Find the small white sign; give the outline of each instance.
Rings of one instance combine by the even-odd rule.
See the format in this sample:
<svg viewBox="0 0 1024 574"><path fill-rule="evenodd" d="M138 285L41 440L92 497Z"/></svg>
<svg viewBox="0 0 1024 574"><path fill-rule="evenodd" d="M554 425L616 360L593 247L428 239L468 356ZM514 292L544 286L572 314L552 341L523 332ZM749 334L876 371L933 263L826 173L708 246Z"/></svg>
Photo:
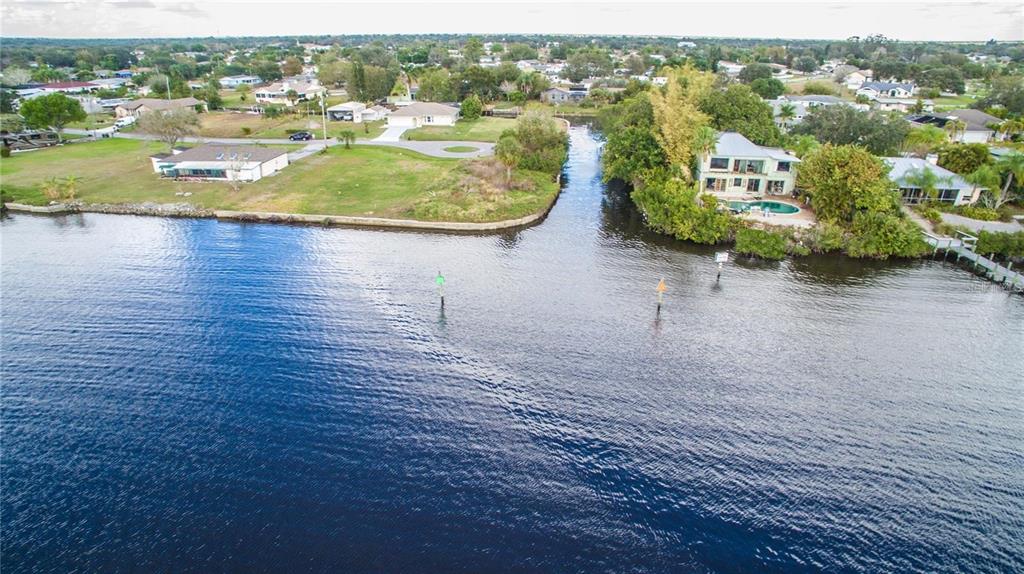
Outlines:
<svg viewBox="0 0 1024 574"><path fill-rule="evenodd" d="M729 256L728 252L716 252L715 259L715 263L723 263L728 262Z"/></svg>

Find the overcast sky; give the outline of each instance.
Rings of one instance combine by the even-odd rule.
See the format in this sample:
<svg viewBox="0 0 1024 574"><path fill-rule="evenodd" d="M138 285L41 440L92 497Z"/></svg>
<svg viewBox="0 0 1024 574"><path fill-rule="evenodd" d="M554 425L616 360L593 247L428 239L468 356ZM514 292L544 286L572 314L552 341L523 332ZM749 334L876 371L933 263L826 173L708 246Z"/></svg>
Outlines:
<svg viewBox="0 0 1024 574"><path fill-rule="evenodd" d="M842 38L880 33L901 40L1024 40L1024 0L1001 0L974 2L933 0L872 3L850 0L841 2L814 0L788 1L649 2L631 3L627 0L611 2L508 2L481 0L458 2L401 1L353 2L342 1L222 0L205 1L167 0L3 0L0 4L0 36L73 38L253 36L316 34L386 33L552 33L784 38Z"/></svg>

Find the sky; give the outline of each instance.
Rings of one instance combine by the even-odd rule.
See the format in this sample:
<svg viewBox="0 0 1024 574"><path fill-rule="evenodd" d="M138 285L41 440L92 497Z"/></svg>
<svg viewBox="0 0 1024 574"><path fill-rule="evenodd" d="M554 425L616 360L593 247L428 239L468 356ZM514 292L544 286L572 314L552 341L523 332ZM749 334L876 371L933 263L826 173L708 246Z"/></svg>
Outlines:
<svg viewBox="0 0 1024 574"><path fill-rule="evenodd" d="M814 39L843 39L855 35L883 34L899 40L980 41L991 39L1024 41L1024 0L956 1L937 0L881 2L814 0L769 1L631 2L627 0L578 2L562 0L523 2L484 0L449 2L379 0L375 2L255 0L3 0L0 4L0 37L119 38L234 36L448 33L510 34L520 33L644 35Z"/></svg>

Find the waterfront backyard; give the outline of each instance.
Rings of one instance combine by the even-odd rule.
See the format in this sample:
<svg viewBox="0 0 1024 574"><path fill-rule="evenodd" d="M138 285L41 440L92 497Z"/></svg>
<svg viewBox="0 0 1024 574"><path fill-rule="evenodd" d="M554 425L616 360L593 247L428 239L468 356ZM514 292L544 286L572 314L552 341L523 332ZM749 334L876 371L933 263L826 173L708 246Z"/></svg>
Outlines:
<svg viewBox="0 0 1024 574"><path fill-rule="evenodd" d="M223 182L185 182L163 179L153 172L149 156L167 147L154 142L115 138L17 154L0 160L0 189L4 200L45 206L49 201L42 189L49 179L76 178L76 198L84 203L107 204L189 204L208 209L361 216L435 220L483 222L518 218L547 208L557 193L557 185L543 174L521 171L516 174L521 186L509 190L477 180L463 161L431 157L400 148L368 146L336 146L293 163L274 176L235 187Z"/></svg>

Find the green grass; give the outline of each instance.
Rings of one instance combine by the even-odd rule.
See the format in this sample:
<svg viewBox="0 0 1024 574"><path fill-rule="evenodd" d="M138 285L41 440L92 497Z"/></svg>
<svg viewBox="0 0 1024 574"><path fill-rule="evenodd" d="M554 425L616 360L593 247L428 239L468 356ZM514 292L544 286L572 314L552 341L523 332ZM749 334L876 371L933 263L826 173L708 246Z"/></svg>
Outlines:
<svg viewBox="0 0 1024 574"><path fill-rule="evenodd" d="M976 101L975 97L964 94L956 96L935 98L932 100L937 111L946 110L967 108Z"/></svg>
<svg viewBox="0 0 1024 574"><path fill-rule="evenodd" d="M241 186L237 191L225 182L179 182L163 179L153 172L149 154L166 149L162 144L126 139L109 139L19 154L0 160L0 191L4 200L41 205L48 203L39 186L49 178L79 177L78 198L87 203L189 203L203 208L249 211L435 219L463 221L494 221L517 217L546 206L558 190L549 180L531 190L502 193L447 193L461 167L461 160L434 158L397 148L364 146L345 149L342 145L292 164L275 176ZM192 192L190 197L177 196L175 192ZM537 178L538 174L527 173L521 177Z"/></svg>
<svg viewBox="0 0 1024 574"><path fill-rule="evenodd" d="M464 146L458 145L456 146L451 146L443 148L445 152L458 153L466 153L476 151L480 148L472 146Z"/></svg>
<svg viewBox="0 0 1024 574"><path fill-rule="evenodd" d="M437 126L423 127L406 131L403 135L404 139L415 141L470 141L497 142L502 132L515 127L515 120L507 118L482 117L475 120L458 120L454 126L441 127Z"/></svg>
<svg viewBox="0 0 1024 574"><path fill-rule="evenodd" d="M322 136L322 117L318 115L308 116L304 114L285 114L276 118L267 118L259 114L224 112L210 112L201 115L200 135L213 138L220 137L285 138L298 131L311 131L319 140ZM349 129L355 132L358 139L372 139L381 134L386 128L384 121L370 122L363 124L333 121L328 120L327 125L328 137L337 137L342 131ZM250 131L247 135L246 128Z"/></svg>

